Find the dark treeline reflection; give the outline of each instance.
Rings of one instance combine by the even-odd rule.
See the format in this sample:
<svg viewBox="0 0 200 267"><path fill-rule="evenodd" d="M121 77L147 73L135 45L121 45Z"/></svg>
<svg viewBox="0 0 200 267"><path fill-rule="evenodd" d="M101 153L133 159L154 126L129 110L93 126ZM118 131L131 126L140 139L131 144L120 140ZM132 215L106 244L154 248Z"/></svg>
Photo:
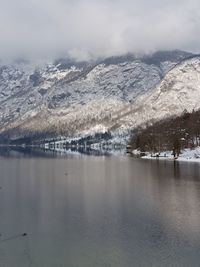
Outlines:
<svg viewBox="0 0 200 267"><path fill-rule="evenodd" d="M198 163L187 162L173 161L165 161L161 162L158 160L154 160L156 161L149 161L152 163L150 163L152 167L151 171L154 176L161 180L170 179L174 179L187 180L191 181L193 180L200 181L200 164Z"/></svg>
<svg viewBox="0 0 200 267"><path fill-rule="evenodd" d="M33 147L13 146L4 146L0 147L0 156L9 157L63 157L87 155L90 156L109 156L113 154L117 154L121 155L125 154L125 150L110 151L112 150L98 150L87 148L88 149L80 148L75 148L58 150L39 148L41 147Z"/></svg>

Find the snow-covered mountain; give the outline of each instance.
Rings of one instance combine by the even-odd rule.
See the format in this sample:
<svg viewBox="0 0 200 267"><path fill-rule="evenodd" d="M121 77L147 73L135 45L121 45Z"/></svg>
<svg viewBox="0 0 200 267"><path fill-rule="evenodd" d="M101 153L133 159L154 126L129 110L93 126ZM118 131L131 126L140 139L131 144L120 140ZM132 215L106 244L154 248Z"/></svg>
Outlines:
<svg viewBox="0 0 200 267"><path fill-rule="evenodd" d="M58 60L53 63L40 64L36 66L29 63L19 62L11 64L0 64L0 132L4 135L8 135L12 138L24 136L31 136L36 134L57 135L62 134L71 136L86 132L104 131L106 129L131 128L154 118L158 118L181 111L183 107L178 104L175 100L169 99L181 96L185 103L189 101L187 97L190 91L198 91L194 87L194 81L198 80L198 62L200 62L198 57L189 59L193 54L180 51L174 51L170 52L159 52L149 56L136 57L132 55L110 58L93 62L75 62L64 59ZM193 108L193 99L189 105ZM184 59L188 59L181 63Z"/></svg>
<svg viewBox="0 0 200 267"><path fill-rule="evenodd" d="M183 61L168 72L164 78L156 87L156 88L137 98L134 104L129 106L129 108L119 117L117 122L121 127L130 128L135 128L139 126L147 126L151 125L155 122L163 119L179 115L185 111L189 112L196 111L200 109L200 56L196 56L189 59Z"/></svg>

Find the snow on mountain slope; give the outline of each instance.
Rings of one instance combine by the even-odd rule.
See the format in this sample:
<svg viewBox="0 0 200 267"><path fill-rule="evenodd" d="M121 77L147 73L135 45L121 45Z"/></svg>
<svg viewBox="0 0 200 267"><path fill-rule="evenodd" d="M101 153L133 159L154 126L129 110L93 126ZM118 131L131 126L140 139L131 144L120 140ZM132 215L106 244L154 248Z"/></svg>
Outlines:
<svg viewBox="0 0 200 267"><path fill-rule="evenodd" d="M5 127L8 123L12 123L26 115L28 118L32 114L37 114L38 110L40 110L45 103L45 97L51 89L54 84L65 77L81 72L82 71L78 69L72 68L65 70L60 70L55 66L53 64L49 64L41 67L34 67L30 65L4 65L0 67L0 126Z"/></svg>
<svg viewBox="0 0 200 267"><path fill-rule="evenodd" d="M200 57L198 56L184 61L180 64L167 73L165 77L161 82L155 89L140 97L137 100L132 106L127 109L126 113L121 115L117 122L121 127L128 128L134 128L143 125L147 124L151 124L156 121L172 116L181 114L185 109L189 112L200 109Z"/></svg>
<svg viewBox="0 0 200 267"><path fill-rule="evenodd" d="M131 127L137 124L129 113L137 106L138 101L142 101L160 82L167 72L179 62L183 59L192 55L189 53L176 51L170 53L160 52L148 57L135 58L132 56L110 58L100 62L78 64L70 62L64 65L58 62L56 64L50 63L40 66L35 67L25 64L4 65L0 66L0 129L1 133L8 133L12 137L18 137L26 135L31 135L35 133L47 133L74 135L94 129L105 129L121 127ZM151 113L146 115L146 119Z"/></svg>

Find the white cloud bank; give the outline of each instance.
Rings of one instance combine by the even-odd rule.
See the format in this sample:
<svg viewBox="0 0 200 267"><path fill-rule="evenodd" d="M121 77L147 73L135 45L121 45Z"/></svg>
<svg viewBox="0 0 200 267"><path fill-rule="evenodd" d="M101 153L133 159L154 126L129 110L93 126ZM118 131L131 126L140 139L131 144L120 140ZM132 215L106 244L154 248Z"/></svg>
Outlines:
<svg viewBox="0 0 200 267"><path fill-rule="evenodd" d="M0 57L8 56L13 57L24 55L30 55L40 57L58 55L64 53L68 53L72 56L81 60L91 57L108 56L122 54L127 52L142 53L146 53L159 50L178 49L183 49L198 52L200 47L200 2L196 0L121 0L5 0L0 0Z"/></svg>

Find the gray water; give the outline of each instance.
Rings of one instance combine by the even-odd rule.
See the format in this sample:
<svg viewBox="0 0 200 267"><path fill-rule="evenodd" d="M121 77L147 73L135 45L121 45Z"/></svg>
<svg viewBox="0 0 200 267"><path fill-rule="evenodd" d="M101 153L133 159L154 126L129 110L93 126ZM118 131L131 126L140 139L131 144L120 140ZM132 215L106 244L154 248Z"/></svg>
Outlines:
<svg viewBox="0 0 200 267"><path fill-rule="evenodd" d="M200 164L187 163L140 160L125 156L118 157L114 156L83 156L47 157L30 155L8 154L0 157L0 267L27 267L31 266L50 267L121 267L144 266L200 266ZM27 236L21 235L27 232Z"/></svg>

